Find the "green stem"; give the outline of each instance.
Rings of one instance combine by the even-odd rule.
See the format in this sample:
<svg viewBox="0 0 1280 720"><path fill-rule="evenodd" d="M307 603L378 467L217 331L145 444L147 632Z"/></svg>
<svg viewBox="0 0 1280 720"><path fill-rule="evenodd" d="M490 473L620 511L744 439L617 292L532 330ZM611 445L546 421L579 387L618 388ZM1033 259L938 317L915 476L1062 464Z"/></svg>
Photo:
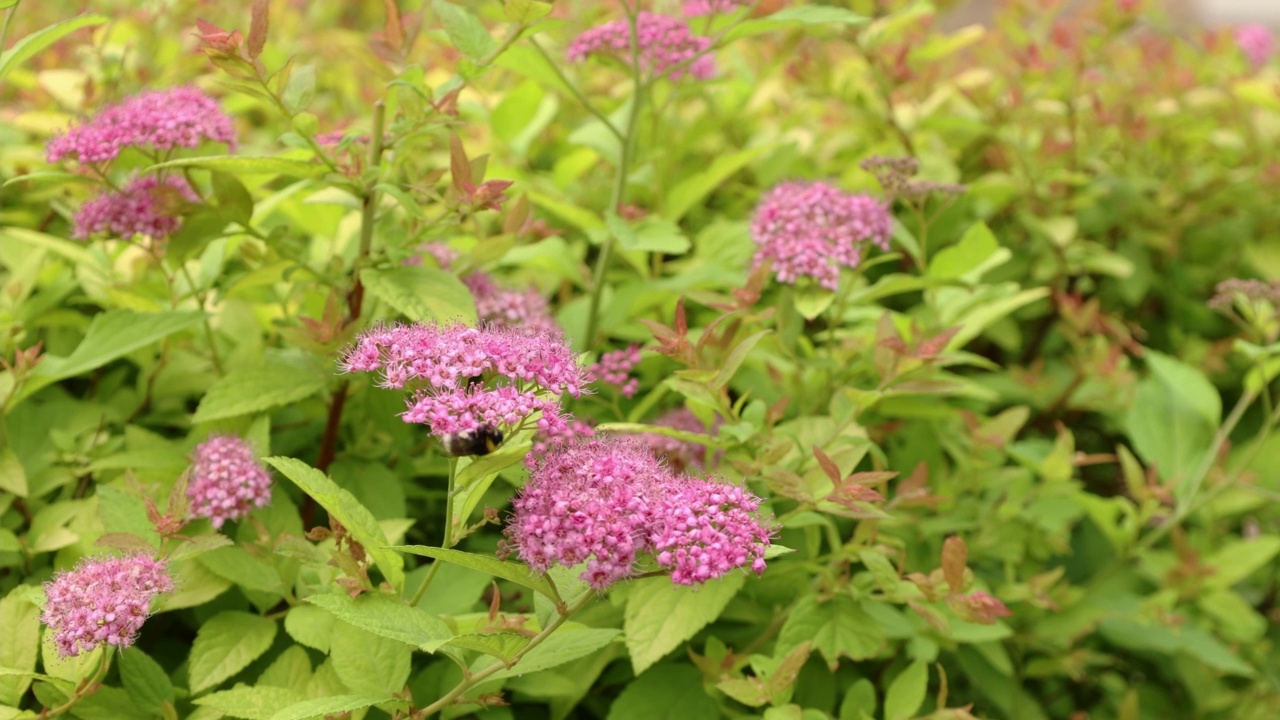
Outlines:
<svg viewBox="0 0 1280 720"><path fill-rule="evenodd" d="M620 140L621 148L619 167L611 195L609 212L617 212L625 197L626 184L632 161L635 130L639 117L643 94L637 34L637 11L627 5L632 60L631 64L633 85L632 102L624 134ZM585 336L583 342L586 348L594 347L605 275L611 254L614 239L611 233L604 236L593 275L593 283Z"/></svg>
<svg viewBox="0 0 1280 720"><path fill-rule="evenodd" d="M513 667L525 656L548 638L575 613L595 598L594 593L587 593L576 605L560 612L551 622L507 663L497 661L482 670L463 679L460 683L438 700L414 714L414 718L425 718L439 712L454 702L458 697L498 672Z"/></svg>
<svg viewBox="0 0 1280 720"><path fill-rule="evenodd" d="M622 134L602 112L592 104L589 100L578 88L561 70L558 63L552 58L534 37L530 37L529 41L537 52L543 57L556 76L575 99L592 115L598 119L615 138L621 142L625 139Z"/></svg>
<svg viewBox="0 0 1280 720"><path fill-rule="evenodd" d="M210 349L211 360L219 376L225 375L225 371L216 345L215 338L208 316L204 314L202 322ZM202 312L205 311L206 297L202 291L198 290L195 282L184 263L179 269L190 286L192 296L196 298Z"/></svg>
<svg viewBox="0 0 1280 720"><path fill-rule="evenodd" d="M442 549L450 549L453 544L453 519L456 475L458 458L449 458L449 465L446 502L446 514L444 534L441 544ZM409 605L416 606L420 601L436 575L443 561L435 559L422 582L410 600Z"/></svg>
<svg viewBox="0 0 1280 720"><path fill-rule="evenodd" d="M46 708L42 710L38 717L42 720L65 713L86 697L97 691L110 666L110 659L114 651L111 646L103 648L102 657L98 668L92 677L84 679L77 685L74 693L66 702L53 708Z"/></svg>

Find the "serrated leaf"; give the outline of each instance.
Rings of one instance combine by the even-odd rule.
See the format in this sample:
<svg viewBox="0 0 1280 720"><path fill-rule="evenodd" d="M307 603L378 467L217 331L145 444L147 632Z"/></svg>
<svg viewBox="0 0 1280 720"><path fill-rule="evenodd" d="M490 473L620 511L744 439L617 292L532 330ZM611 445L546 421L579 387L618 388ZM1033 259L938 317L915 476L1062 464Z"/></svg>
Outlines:
<svg viewBox="0 0 1280 720"><path fill-rule="evenodd" d="M737 572L709 582L696 589L673 584L669 578L653 578L633 582L627 601L624 625L625 637L634 672L639 675L716 619L745 583L745 574Z"/></svg>
<svg viewBox="0 0 1280 720"><path fill-rule="evenodd" d="M404 584L403 561L400 556L386 549L388 542L376 518L348 491L336 485L328 476L297 459L284 457L271 457L264 460L292 481L345 527L354 539L361 543L370 557L395 589L402 590Z"/></svg>
<svg viewBox="0 0 1280 720"><path fill-rule="evenodd" d="M296 706L304 697L295 690L278 687L237 685L237 687L228 690L216 692L194 700L195 705L214 709L228 717L250 720L269 720L285 709Z"/></svg>
<svg viewBox="0 0 1280 720"><path fill-rule="evenodd" d="M865 612L857 602L847 596L839 595L821 604L814 595L806 595L792 610L780 632L778 642L781 647L789 647L811 640L832 669L836 667L839 657L844 656L854 660L862 660L874 656L885 642L884 632L875 619Z"/></svg>
<svg viewBox="0 0 1280 720"><path fill-rule="evenodd" d="M662 717L666 720L700 720L720 716L717 704L703 688L703 676L697 669L687 664L663 664L653 667L627 684L610 707L607 720L649 720Z"/></svg>
<svg viewBox="0 0 1280 720"><path fill-rule="evenodd" d="M315 605L298 605L291 608L285 616L284 627L289 636L302 645L327 653L329 649L335 618L333 614Z"/></svg>
<svg viewBox="0 0 1280 720"><path fill-rule="evenodd" d="M197 632L190 655L189 672L192 693L198 695L235 675L264 653L271 645L277 631L276 623L266 618L241 611L225 611L217 614L204 623Z"/></svg>
<svg viewBox="0 0 1280 720"><path fill-rule="evenodd" d="M33 680L40 643L40 609L16 591L11 591L0 600L0 628L5 629L0 634L0 666L14 672L0 677L0 704L16 706Z"/></svg>
<svg viewBox="0 0 1280 720"><path fill-rule="evenodd" d="M450 640L449 645L460 649L477 651L497 658L506 664L529 644L529 638L514 632L497 632L495 633L476 633L460 635Z"/></svg>
<svg viewBox="0 0 1280 720"><path fill-rule="evenodd" d="M589 655L601 649L614 641L620 631L612 628L602 629L574 629L563 626L526 655L512 667L500 670L488 679L498 679L517 676L549 669Z"/></svg>
<svg viewBox="0 0 1280 720"><path fill-rule="evenodd" d="M335 672L345 686L353 691L368 694L400 692L407 681L411 670L413 649L405 643L376 635L343 622L337 622L331 639L330 654Z"/></svg>
<svg viewBox="0 0 1280 720"><path fill-rule="evenodd" d="M266 356L262 365L236 368L214 383L205 394L191 421L198 424L260 412L273 408L292 404L323 391L327 386L329 377L306 356L275 354Z"/></svg>
<svg viewBox="0 0 1280 720"><path fill-rule="evenodd" d="M473 59L482 59L496 48L496 44L484 24L469 11L443 0L432 0L432 6L439 17L451 42L459 51Z"/></svg>
<svg viewBox="0 0 1280 720"><path fill-rule="evenodd" d="M465 552L458 550L416 545L392 546L387 549L428 557L475 570L521 585L556 601L557 596L545 577L537 574L525 565L498 560L494 557Z"/></svg>
<svg viewBox="0 0 1280 720"><path fill-rule="evenodd" d="M357 710L375 705L391 702L394 698L389 695L336 695L333 696L300 702L283 709L271 716L271 720L304 720Z"/></svg>
<svg viewBox="0 0 1280 720"><path fill-rule="evenodd" d="M124 688L132 702L154 715L160 715L166 702L171 703L174 699L174 690L171 680L160 665L148 655L135 647L123 650L119 656L119 670Z"/></svg>
<svg viewBox="0 0 1280 720"><path fill-rule="evenodd" d="M377 595L366 594L354 599L344 594L326 594L307 596L306 601L324 609L342 621L376 635L406 643L426 652L433 652L454 638L455 634L438 618L415 607Z"/></svg>
<svg viewBox="0 0 1280 720"><path fill-rule="evenodd" d="M51 381L61 380L83 374L199 323L204 317L203 313L195 311L144 313L123 309L116 309L96 315L91 322L84 338L68 357L46 356L33 372L33 376Z"/></svg>
<svg viewBox="0 0 1280 720"><path fill-rule="evenodd" d="M387 269L370 268L361 272L361 280L367 291L413 321L418 322L432 321L443 322L459 321L468 324L474 324L477 318L474 300L469 290L454 274L424 266L401 266Z"/></svg>

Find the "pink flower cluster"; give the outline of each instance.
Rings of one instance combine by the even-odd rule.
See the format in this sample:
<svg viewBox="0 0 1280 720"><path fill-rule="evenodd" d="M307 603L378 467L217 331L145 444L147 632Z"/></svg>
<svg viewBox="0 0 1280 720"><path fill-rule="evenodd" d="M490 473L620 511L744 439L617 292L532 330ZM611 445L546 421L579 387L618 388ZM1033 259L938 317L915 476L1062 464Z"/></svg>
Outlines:
<svg viewBox="0 0 1280 720"><path fill-rule="evenodd" d="M138 235L161 239L177 231L181 224L182 219L167 213L174 203L162 196L168 193L190 202L198 201L198 197L185 180L172 176L162 180L152 176L142 176L133 180L120 192L108 191L85 203L75 215L73 236L78 239L85 239L97 232L108 232L125 239Z"/></svg>
<svg viewBox="0 0 1280 720"><path fill-rule="evenodd" d="M708 54L702 54L711 46L710 38L694 35L686 22L676 18L641 11L637 17L635 30L638 49L637 55L642 72L654 76L670 75L671 80L679 80L687 74L697 79L708 79L715 74L714 59ZM631 27L627 20L617 20L598 26L579 35L569 46L566 57L572 62L581 62L591 55L612 56L629 65L632 58Z"/></svg>
<svg viewBox="0 0 1280 720"><path fill-rule="evenodd" d="M86 123L71 127L68 131L50 141L47 148L48 161L52 163L72 155L81 163L99 163L115 159L127 146L160 152L180 147L193 148L208 140L234 146L236 135L231 119L220 110L216 101L194 87L177 87L166 90L147 92L132 97L119 104L105 108Z"/></svg>
<svg viewBox="0 0 1280 720"><path fill-rule="evenodd" d="M604 353L599 361L591 366L588 371L588 375L595 381L616 387L621 395L628 398L632 397L639 389L639 380L629 374L641 360L639 346L633 345L625 349Z"/></svg>
<svg viewBox="0 0 1280 720"><path fill-rule="evenodd" d="M119 557L102 556L81 562L75 570L61 572L44 585L47 600L42 613L42 620L53 631L54 642L61 657L69 657L92 651L102 644L123 648L133 645L143 623L150 614L151 601L156 595L173 592L174 585L163 562L141 554Z"/></svg>
<svg viewBox="0 0 1280 720"><path fill-rule="evenodd" d="M516 426L536 412L543 413L537 424L542 433L555 434L566 431L567 421L559 412L559 400L564 393L576 397L582 393L587 380L573 353L561 335L546 332L534 334L492 325L474 329L461 324L447 325L419 324L376 328L362 334L340 364L345 372L379 372L382 387L414 390L403 420L430 424L432 434L441 436L473 431L488 425Z"/></svg>
<svg viewBox="0 0 1280 720"><path fill-rule="evenodd" d="M269 473L257 460L249 444L240 437L232 435L217 435L209 438L196 447L188 478L187 495L193 516L209 518L214 528L220 528L228 520L237 520L249 514L253 508L265 506L271 499L271 479Z"/></svg>
<svg viewBox="0 0 1280 720"><path fill-rule="evenodd" d="M461 280L471 291L476 303L478 317L483 321L499 326L511 328L530 335L559 335L563 332L552 316L547 300L535 289L517 290L501 286L487 273L474 271Z"/></svg>
<svg viewBox="0 0 1280 720"><path fill-rule="evenodd" d="M733 12L739 8L751 4L749 0L686 0L683 5L683 12L686 17L693 17L727 13Z"/></svg>
<svg viewBox="0 0 1280 720"><path fill-rule="evenodd" d="M551 432L541 432L535 435L534 442L530 452L526 457L525 466L531 469L536 467L541 457L551 452L564 448L577 440L595 437L595 428L591 423L574 419L559 427L551 428Z"/></svg>
<svg viewBox="0 0 1280 720"><path fill-rule="evenodd" d="M1256 70L1265 64L1275 51L1276 41L1270 29L1265 26L1253 24L1238 27L1235 31L1235 40L1242 53L1247 57L1252 67Z"/></svg>
<svg viewBox="0 0 1280 720"><path fill-rule="evenodd" d="M649 433L642 436L644 442L652 452L678 470L690 468L701 471L707 463L708 447L698 443L658 434ZM707 428L699 418L689 409L683 407L664 414L653 422L654 426L671 428L692 433L706 434ZM712 430L722 424L722 419L717 416Z"/></svg>
<svg viewBox="0 0 1280 720"><path fill-rule="evenodd" d="M869 241L887 251L892 228L892 219L885 204L867 195L850 194L822 182L791 182L776 186L766 195L757 208L752 225L753 239L759 247L754 258L755 269L772 260L777 281L793 285L800 277L809 276L826 288L834 290L838 287L839 267L856 268L861 261L864 247Z"/></svg>
<svg viewBox="0 0 1280 720"><path fill-rule="evenodd" d="M749 565L758 575L765 570L764 556L773 531L757 517L760 500L743 488L715 481L674 474L636 439L597 437L557 449L537 461L524 488L514 502L514 513L505 531L504 552L514 551L533 569L544 572L554 565L572 567L585 563L582 579L599 591L634 574L639 557L647 553L680 584L697 584Z"/></svg>

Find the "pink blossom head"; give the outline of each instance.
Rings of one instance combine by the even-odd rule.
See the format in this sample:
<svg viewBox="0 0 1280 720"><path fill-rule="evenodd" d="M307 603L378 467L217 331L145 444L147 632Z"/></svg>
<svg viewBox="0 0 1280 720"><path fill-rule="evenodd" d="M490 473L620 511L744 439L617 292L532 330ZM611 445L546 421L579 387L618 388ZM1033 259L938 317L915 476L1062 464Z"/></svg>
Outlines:
<svg viewBox="0 0 1280 720"><path fill-rule="evenodd" d="M1275 51L1276 42L1273 34L1270 29L1262 25L1252 24L1238 27L1235 31L1235 39L1238 46L1255 70L1263 66Z"/></svg>
<svg viewBox="0 0 1280 720"><path fill-rule="evenodd" d="M588 375L596 382L614 387L624 397L630 398L639 390L639 380L630 374L641 358L639 346L632 345L624 349L604 353L601 357L600 361L592 365L588 370Z"/></svg>
<svg viewBox="0 0 1280 720"><path fill-rule="evenodd" d="M640 436L649 449L677 470L682 471L686 469L702 470L706 465L709 449L706 445L673 437L651 433ZM662 415L653 422L653 426L670 428L692 433L707 434L707 427L690 409L682 407ZM717 415L712 429L718 428L724 421Z"/></svg>
<svg viewBox="0 0 1280 720"><path fill-rule="evenodd" d="M669 473L654 456L632 439L595 438L563 447L543 456L531 471L529 480L515 500L513 516L505 531L507 539L505 547L512 549L533 569L544 572L554 565L570 567L588 563L581 577L598 591L633 574L637 557L651 549L650 537L663 487L671 481Z"/></svg>
<svg viewBox="0 0 1280 720"><path fill-rule="evenodd" d="M253 509L265 506L271 499L271 479L267 470L258 461L248 443L236 435L215 435L197 445L189 472L187 494L192 516L210 518L213 528L220 528L228 520L238 520L249 514Z"/></svg>
<svg viewBox="0 0 1280 720"><path fill-rule="evenodd" d="M55 644L61 657L69 657L92 651L102 644L123 648L133 645L142 625L149 615L152 600L156 595L173 592L174 585L163 562L141 553L119 557L103 556L82 560L74 570L61 572L44 585L47 599L42 614L42 620L52 631Z"/></svg>
<svg viewBox="0 0 1280 720"><path fill-rule="evenodd" d="M536 426L544 433L562 433L568 424L558 408L562 395L579 396L585 387L586 376L563 336L546 332L533 334L489 324L476 329L463 325L419 324L376 328L361 335L341 363L345 372L379 372L382 387L412 390L404 421L428 424L438 437L474 431L487 426L509 430L541 412Z"/></svg>
<svg viewBox="0 0 1280 720"><path fill-rule="evenodd" d="M750 0L686 0L683 5L683 12L686 17L694 17L730 13L740 8L751 4Z"/></svg>
<svg viewBox="0 0 1280 720"><path fill-rule="evenodd" d="M861 261L865 247L869 242L887 251L892 227L892 219L885 204L867 195L847 193L823 182L789 182L777 186L768 192L757 208L752 224L753 239L759 247L754 257L753 268L772 262L777 281L793 285L800 277L808 277L830 290L837 290L840 268L856 268Z"/></svg>
<svg viewBox="0 0 1280 720"><path fill-rule="evenodd" d="M181 218L170 214L174 197L190 202L198 201L198 197L184 179L172 176L162 179L151 176L142 176L133 180L120 192L109 190L82 205L75 215L73 237L84 240L96 233L107 233L126 239L139 235L160 239L166 238L178 230L182 222Z"/></svg>
<svg viewBox="0 0 1280 720"><path fill-rule="evenodd" d="M521 290L501 286L486 272L474 271L461 280L471 291L476 303L478 317L483 321L499 327L509 328L528 335L561 335L562 331L552 315L547 300L533 287Z"/></svg>
<svg viewBox="0 0 1280 720"><path fill-rule="evenodd" d="M709 38L694 35L687 23L677 18L644 12L637 15L635 33L641 71L650 77L668 75L673 80L679 80L687 74L699 80L710 79L715 73L714 59L705 52L712 44ZM581 62L593 55L613 57L630 66L632 58L631 43L631 27L627 20L617 20L596 27L579 35L569 46L566 57L572 62Z"/></svg>
<svg viewBox="0 0 1280 720"><path fill-rule="evenodd" d="M57 162L65 157L73 157L83 164L107 162L117 157L123 149L130 147L151 151L164 151L180 148L194 148L206 141L224 143L234 147L236 135L231 119L221 111L214 99L194 87L177 87L166 90L146 92L131 97L119 104L106 107L89 121L72 127L48 143L47 156L49 163Z"/></svg>
<svg viewBox="0 0 1280 720"><path fill-rule="evenodd" d="M758 518L760 499L744 487L722 483L716 480L684 477L665 489L662 505L652 532L652 541L658 565L671 570L672 582L685 585L701 584L737 568L749 566L757 575L762 574L766 566L764 555L770 544L772 530Z"/></svg>

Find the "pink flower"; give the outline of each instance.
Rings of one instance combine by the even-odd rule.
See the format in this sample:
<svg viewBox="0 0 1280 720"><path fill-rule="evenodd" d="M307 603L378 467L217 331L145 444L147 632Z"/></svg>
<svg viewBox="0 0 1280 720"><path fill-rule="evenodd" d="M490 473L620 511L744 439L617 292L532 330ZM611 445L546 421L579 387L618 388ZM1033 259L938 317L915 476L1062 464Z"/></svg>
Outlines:
<svg viewBox="0 0 1280 720"><path fill-rule="evenodd" d="M522 331L490 325L476 329L459 324L448 325L420 324L416 325L376 328L361 335L341 363L344 372L380 372L382 387L413 390L408 409L402 416L406 422L427 423L438 438L487 426L510 428L521 424L535 413L542 413L536 424L544 434L566 433L568 420L559 413L559 401L564 394L580 396L587 381L574 353L561 335L547 332L529 334Z"/></svg>
<svg viewBox="0 0 1280 720"><path fill-rule="evenodd" d="M598 591L633 574L638 555L650 550L650 530L655 523L661 489L670 481L668 473L652 455L631 439L593 439L563 448L544 456L531 472L529 480L513 503L515 512L506 529L506 547L513 548L530 567L543 573L555 564L570 567L587 562L582 578Z"/></svg>
<svg viewBox="0 0 1280 720"><path fill-rule="evenodd" d="M697 79L708 79L715 74L714 59L704 52L710 47L711 39L694 35L686 22L675 18L641 11L637 17L636 34L640 67L643 72L652 76L670 75L671 80L678 80L688 74ZM581 62L591 55L602 55L616 58L629 66L631 62L631 28L627 20L616 20L581 33L569 46L566 57L572 62Z"/></svg>
<svg viewBox="0 0 1280 720"><path fill-rule="evenodd" d="M686 0L683 5L683 12L686 17L693 17L717 14L730 13L741 7L751 4L749 0Z"/></svg>
<svg viewBox="0 0 1280 720"><path fill-rule="evenodd" d="M228 520L238 520L250 513L253 508L265 506L271 499L271 479L267 470L257 461L251 448L242 438L232 435L210 436L196 447L188 481L187 496L190 502L192 516L210 518L214 528L219 528Z"/></svg>
<svg viewBox="0 0 1280 720"><path fill-rule="evenodd" d="M1235 31L1235 38L1238 46L1255 70L1264 65L1275 51L1276 41L1270 29L1262 25L1253 24L1240 26Z"/></svg>
<svg viewBox="0 0 1280 720"><path fill-rule="evenodd" d="M599 361L588 369L588 375L595 381L616 387L621 395L628 398L632 397L639 389L639 380L631 376L631 372L641 359L639 346L632 345L625 349L604 353Z"/></svg>
<svg viewBox="0 0 1280 720"><path fill-rule="evenodd" d="M104 643L114 647L129 647L134 643L142 625L150 613L151 600L157 595L172 592L174 586L164 563L142 554L119 557L103 556L82 560L75 570L61 572L44 585L47 598L41 619L54 632L54 641L61 657L69 657L92 651Z"/></svg>
<svg viewBox="0 0 1280 720"><path fill-rule="evenodd" d="M195 148L207 140L234 146L236 135L231 119L220 110L216 101L194 87L177 87L166 90L147 92L132 97L119 104L106 107L86 123L74 126L48 143L47 160L52 163L72 155L81 163L98 163L115 159L127 146L153 151L163 151L179 148Z"/></svg>
<svg viewBox="0 0 1280 720"><path fill-rule="evenodd" d="M673 583L698 584L748 564L759 575L765 568L764 554L773 531L756 515L761 501L744 488L715 481L673 474L636 438L597 437L575 443L561 445L535 460L529 480L514 502L514 512L505 532L502 553L514 551L533 569L544 572L554 565L573 567L586 562L581 578L598 591L632 575L642 555L653 554L658 566L670 570Z"/></svg>
<svg viewBox="0 0 1280 720"><path fill-rule="evenodd" d="M174 197L194 203L199 198L184 179L172 176L161 180L151 175L133 179L120 193L108 191L83 204L75 216L73 236L78 239L85 239L95 233L106 232L127 240L136 234L159 239L165 238L178 230L182 222L182 218L169 214L175 204Z"/></svg>
<svg viewBox="0 0 1280 720"><path fill-rule="evenodd" d="M596 433L593 425L588 422L576 420L570 420L561 426L550 428L545 432L541 432L535 435L534 442L530 452L526 457L525 466L531 469L536 467L542 456L563 448L579 440L594 437Z"/></svg>
<svg viewBox="0 0 1280 720"><path fill-rule="evenodd" d="M474 271L461 280L471 291L476 302L477 314L481 320L497 326L511 328L527 335L561 335L562 331L552 315L546 299L535 289L517 290L501 286L487 273Z"/></svg>
<svg viewBox="0 0 1280 720"><path fill-rule="evenodd" d="M711 480L685 477L665 489L661 508L652 532L657 561L660 566L670 569L673 582L685 585L699 584L726 574L731 570L749 565L757 575L762 574L766 566L764 555L770 544L771 530L756 517L761 500L744 488Z"/></svg>
<svg viewBox="0 0 1280 720"><path fill-rule="evenodd" d="M868 241L887 251L892 227L892 220L886 205L868 196L847 193L821 182L791 182L776 186L761 200L752 223L752 236L759 248L755 254L753 269L772 261L777 281L793 285L800 277L809 276L826 288L834 290L838 287L839 267L857 268Z"/></svg>
<svg viewBox="0 0 1280 720"><path fill-rule="evenodd" d="M709 448L705 445L672 437L647 432L641 437L646 446L660 458L664 459L674 468L682 471L688 468L702 470L706 464ZM692 433L707 434L707 428L699 418L689 409L683 407L667 413L655 420L652 424L659 427L667 427ZM717 415L712 429L718 428L724 421Z"/></svg>

